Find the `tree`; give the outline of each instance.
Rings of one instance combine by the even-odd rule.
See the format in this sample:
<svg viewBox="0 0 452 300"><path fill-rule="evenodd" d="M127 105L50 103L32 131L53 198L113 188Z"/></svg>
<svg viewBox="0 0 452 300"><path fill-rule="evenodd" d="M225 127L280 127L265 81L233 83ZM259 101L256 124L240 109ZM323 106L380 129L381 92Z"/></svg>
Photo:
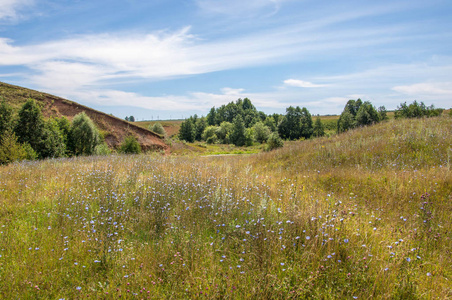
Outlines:
<svg viewBox="0 0 452 300"><path fill-rule="evenodd" d="M358 110L355 118L356 126L366 126L374 124L379 122L379 117L377 111L369 101L364 101L366 102L362 103Z"/></svg>
<svg viewBox="0 0 452 300"><path fill-rule="evenodd" d="M257 122L253 127L254 133L254 139L259 143L265 143L268 139L270 135L271 131L268 127L261 122Z"/></svg>
<svg viewBox="0 0 452 300"><path fill-rule="evenodd" d="M219 140L219 144L220 143L228 144L230 142L229 138L232 132L233 128L233 124L229 122L222 122L218 128L217 129L215 133Z"/></svg>
<svg viewBox="0 0 452 300"><path fill-rule="evenodd" d="M407 106L406 102L397 107L397 109L395 112L395 118L414 118L427 117L440 116L443 111L443 109L436 109L432 104L430 107L426 107L426 106L422 101L420 104L415 100L412 104L408 105Z"/></svg>
<svg viewBox="0 0 452 300"><path fill-rule="evenodd" d="M66 153L66 146L63 135L59 128L57 120L53 119L48 119L50 120L45 121L41 144L40 149L40 154L42 158L46 158L50 157L55 158L64 156Z"/></svg>
<svg viewBox="0 0 452 300"><path fill-rule="evenodd" d="M134 116L130 116L128 121L131 122L135 122L135 120Z"/></svg>
<svg viewBox="0 0 452 300"><path fill-rule="evenodd" d="M207 121L208 125L212 126L217 125L216 122L216 112L215 107L212 107L210 111L207 115Z"/></svg>
<svg viewBox="0 0 452 300"><path fill-rule="evenodd" d="M354 116L347 110L343 112L342 112L338 120L337 125L337 129L338 133L344 132L352 128L354 128Z"/></svg>
<svg viewBox="0 0 452 300"><path fill-rule="evenodd" d="M325 128L322 122L321 121L320 117L317 117L313 127L313 135L316 137L321 137L325 135Z"/></svg>
<svg viewBox="0 0 452 300"><path fill-rule="evenodd" d="M194 142L195 138L195 130L194 125L192 121L192 118L190 118L181 123L181 126L179 132L179 138L180 140L184 140L188 142Z"/></svg>
<svg viewBox="0 0 452 300"><path fill-rule="evenodd" d="M230 142L237 146L241 146L245 145L245 128L242 116L239 115L234 119L233 124L233 128L230 137Z"/></svg>
<svg viewBox="0 0 452 300"><path fill-rule="evenodd" d="M129 117L127 115L125 118L126 121L129 121Z"/></svg>
<svg viewBox="0 0 452 300"><path fill-rule="evenodd" d="M269 116L265 118L264 124L273 132L277 131L277 125L275 120L274 117L270 116Z"/></svg>
<svg viewBox="0 0 452 300"><path fill-rule="evenodd" d="M295 108L291 106L286 109L286 114L282 119L278 126L278 130L279 136L285 139L294 140L300 138L301 134L301 125L300 121L301 115L301 110L298 106Z"/></svg>
<svg viewBox="0 0 452 300"><path fill-rule="evenodd" d="M217 132L218 128L217 126L210 126L206 127L201 138L209 144L211 144L216 143L218 139L216 135L216 130Z"/></svg>
<svg viewBox="0 0 452 300"><path fill-rule="evenodd" d="M99 132L94 124L90 118L83 112L76 115L72 121L68 144L74 155L90 155L94 153L95 148L100 142Z"/></svg>
<svg viewBox="0 0 452 300"><path fill-rule="evenodd" d="M120 152L126 154L137 154L141 153L141 147L137 140L135 136L130 135L125 138L120 147Z"/></svg>
<svg viewBox="0 0 452 300"><path fill-rule="evenodd" d="M382 121L388 120L387 111L385 107L386 106L381 106L378 108L378 112L379 120Z"/></svg>
<svg viewBox="0 0 452 300"><path fill-rule="evenodd" d="M41 110L35 100L29 98L26 103L22 106L18 114L18 121L14 130L16 134L19 143L29 143L32 148L37 152L39 157L42 158L43 154L41 151L44 129L44 121Z"/></svg>
<svg viewBox="0 0 452 300"><path fill-rule="evenodd" d="M2 99L1 103L0 104L0 139L6 132L10 132L12 131L14 127L13 122L13 108L7 103L5 99Z"/></svg>
<svg viewBox="0 0 452 300"><path fill-rule="evenodd" d="M205 129L208 125L207 121L205 117L200 117L202 118L198 118L195 123L195 129L194 127L195 133L195 140L200 141L202 140L202 135Z"/></svg>
<svg viewBox="0 0 452 300"><path fill-rule="evenodd" d="M166 133L162 125L158 122L154 123L154 124L149 126L149 129L154 132L160 135L165 136L166 134Z"/></svg>
<svg viewBox="0 0 452 300"><path fill-rule="evenodd" d="M311 138L313 131L313 124L312 117L308 110L304 107L301 109L300 118L300 134L303 138L307 139Z"/></svg>

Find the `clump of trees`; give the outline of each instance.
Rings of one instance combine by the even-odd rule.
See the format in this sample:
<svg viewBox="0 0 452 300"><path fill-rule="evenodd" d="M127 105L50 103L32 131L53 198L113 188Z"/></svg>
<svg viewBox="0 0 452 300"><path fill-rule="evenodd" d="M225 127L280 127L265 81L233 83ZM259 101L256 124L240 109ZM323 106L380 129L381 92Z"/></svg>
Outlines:
<svg viewBox="0 0 452 300"><path fill-rule="evenodd" d="M179 138L187 142L204 141L210 144L216 143L225 144L233 144L237 146L249 146L255 143L263 144L267 142L267 149L273 149L282 146L282 139L292 140L299 139L308 139L314 136L323 136L325 133L325 129L319 118L313 125L312 116L306 108L294 107L286 108L286 115L275 114L267 116L264 112L258 111L248 98L244 99L239 99L235 102L231 102L218 108L212 107L207 116L199 118L197 115L192 116L182 123L179 133Z"/></svg>
<svg viewBox="0 0 452 300"><path fill-rule="evenodd" d="M441 115L444 110L440 108L436 108L432 105L428 107L422 102L418 103L415 99L415 101L407 106L406 102L400 104L395 112L395 119L402 118L414 118L429 117L433 117Z"/></svg>
<svg viewBox="0 0 452 300"><path fill-rule="evenodd" d="M29 99L20 109L16 117L14 114L12 107L3 99L0 104L0 164L27 159L31 160L36 159L53 158L77 155L87 155L96 154L98 150L103 153L108 153L108 147L102 144L101 138L98 130L90 118L83 112L75 116L72 123L65 117L44 119L41 109L35 100Z"/></svg>
<svg viewBox="0 0 452 300"><path fill-rule="evenodd" d="M126 116L125 119L126 121L131 122L135 122L135 120L134 116Z"/></svg>
<svg viewBox="0 0 452 300"><path fill-rule="evenodd" d="M387 119L387 112L384 106L379 107L378 110L368 101L363 102L360 98L356 100L349 100L344 108L343 112L341 114L337 123L337 131L338 133L346 131L350 129L362 126L366 126L374 124Z"/></svg>

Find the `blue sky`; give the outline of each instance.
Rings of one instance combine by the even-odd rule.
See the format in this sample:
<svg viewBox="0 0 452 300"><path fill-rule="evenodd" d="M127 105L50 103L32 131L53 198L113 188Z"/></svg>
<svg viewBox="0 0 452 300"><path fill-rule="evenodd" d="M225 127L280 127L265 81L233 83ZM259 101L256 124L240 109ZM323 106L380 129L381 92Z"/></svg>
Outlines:
<svg viewBox="0 0 452 300"><path fill-rule="evenodd" d="M284 113L288 105L306 107L313 114L340 114L347 100L359 98L370 101L377 107L384 105L388 109L395 109L401 102L417 100L438 107L448 108L452 106L452 4L451 0L371 1L248 0L124 0L120 1L110 0L0 0L0 81L18 85L58 95L122 118L131 115L140 120L185 118L193 114L206 115L211 107L248 97L258 109L268 113Z"/></svg>

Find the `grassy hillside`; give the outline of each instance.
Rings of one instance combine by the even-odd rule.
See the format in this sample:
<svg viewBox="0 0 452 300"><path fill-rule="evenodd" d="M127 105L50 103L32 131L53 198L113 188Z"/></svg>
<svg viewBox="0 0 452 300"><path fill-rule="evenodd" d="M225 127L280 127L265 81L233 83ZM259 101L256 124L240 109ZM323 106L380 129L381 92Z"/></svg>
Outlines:
<svg viewBox="0 0 452 300"><path fill-rule="evenodd" d="M0 82L0 99L3 98L17 111L30 98L34 99L40 104L44 117L57 117L66 116L70 121L77 114L84 111L94 122L104 135L106 143L111 147L117 148L128 135L134 135L138 140L143 150L154 150L169 151L169 147L165 143L161 137L153 132L126 121L79 104L75 102L52 95Z"/></svg>
<svg viewBox="0 0 452 300"><path fill-rule="evenodd" d="M133 299L137 298L210 299L355 299L379 298L408 299L452 299L452 243L451 239L452 187L452 118L445 117L417 120L393 120L371 127L358 129L333 137L293 143L277 151L246 156L196 157L125 156L93 157L18 163L0 167L0 298L42 298Z"/></svg>

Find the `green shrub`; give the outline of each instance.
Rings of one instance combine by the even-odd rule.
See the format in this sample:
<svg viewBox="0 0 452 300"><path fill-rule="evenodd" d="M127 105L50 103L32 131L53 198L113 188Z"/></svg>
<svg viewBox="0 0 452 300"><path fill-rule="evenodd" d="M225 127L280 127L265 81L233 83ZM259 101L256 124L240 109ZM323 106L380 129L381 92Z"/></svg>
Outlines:
<svg viewBox="0 0 452 300"><path fill-rule="evenodd" d="M268 139L270 135L271 131L269 127L267 126L262 122L257 122L253 127L254 135L254 139L259 143L265 143Z"/></svg>
<svg viewBox="0 0 452 300"><path fill-rule="evenodd" d="M32 160L37 158L37 154L31 147L28 143L20 144L17 139L14 132L10 131L6 131L0 141L0 164L6 164L17 161L28 159Z"/></svg>
<svg viewBox="0 0 452 300"><path fill-rule="evenodd" d="M107 144L105 142L101 144L100 144L95 147L95 149L94 153L97 155L110 155L111 153L111 151Z"/></svg>
<svg viewBox="0 0 452 300"><path fill-rule="evenodd" d="M94 124L90 118L83 112L76 115L72 121L68 144L74 155L90 155L94 153L95 148L100 142L99 132Z"/></svg>
<svg viewBox="0 0 452 300"><path fill-rule="evenodd" d="M265 150L267 151L271 151L271 150L283 147L283 145L284 145L282 140L276 132L275 132L271 134L270 135L267 141L267 146Z"/></svg>
<svg viewBox="0 0 452 300"><path fill-rule="evenodd" d="M120 152L126 154L137 154L141 153L141 147L137 140L134 136L127 136L122 143L120 147Z"/></svg>
<svg viewBox="0 0 452 300"><path fill-rule="evenodd" d="M155 123L151 126L150 124L149 128L150 130L160 135L165 136L166 134L166 133L162 125L158 122Z"/></svg>

